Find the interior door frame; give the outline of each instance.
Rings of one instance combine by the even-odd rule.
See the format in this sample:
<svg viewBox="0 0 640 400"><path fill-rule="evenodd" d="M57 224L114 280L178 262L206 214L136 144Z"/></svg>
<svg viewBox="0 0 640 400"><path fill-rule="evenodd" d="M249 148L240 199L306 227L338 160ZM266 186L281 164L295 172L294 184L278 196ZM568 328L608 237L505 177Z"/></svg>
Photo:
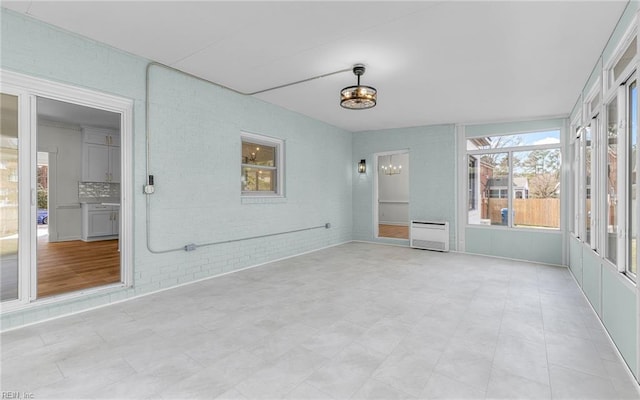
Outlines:
<svg viewBox="0 0 640 400"><path fill-rule="evenodd" d="M373 184L373 225L374 239L385 239L397 241L406 241L407 239L392 238L379 236L379 174L380 166L378 160L380 156L387 156L399 154L407 154L410 158L410 149L404 149L389 151L374 153L373 158L374 175ZM410 199L407 206L410 210ZM406 179L410 179L409 175ZM410 183L409 185L409 193L410 191ZM410 220L410 212L408 216Z"/></svg>
<svg viewBox="0 0 640 400"><path fill-rule="evenodd" d="M4 93L18 96L19 100L19 214L19 238L28 238L28 242L19 243L18 252L18 299L14 301L6 301L2 303L2 313L31 308L43 305L85 296L107 289L130 287L133 283L133 113L134 100L109 94L0 69L0 84ZM37 259L36 255L37 239L36 219L37 211L36 193L37 121L37 97L46 98L117 113L121 116L121 193L121 235L120 239L121 262L121 283L113 285L103 286L37 300Z"/></svg>

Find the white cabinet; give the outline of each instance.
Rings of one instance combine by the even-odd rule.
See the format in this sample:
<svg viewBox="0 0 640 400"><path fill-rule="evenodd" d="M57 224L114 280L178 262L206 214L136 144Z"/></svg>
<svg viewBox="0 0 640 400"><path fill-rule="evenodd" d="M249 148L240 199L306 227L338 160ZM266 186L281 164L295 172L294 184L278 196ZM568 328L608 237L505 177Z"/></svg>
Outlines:
<svg viewBox="0 0 640 400"><path fill-rule="evenodd" d="M88 182L120 182L120 137L117 131L92 127L83 127L82 130L83 143L82 148L83 161L82 170L82 180Z"/></svg>
<svg viewBox="0 0 640 400"><path fill-rule="evenodd" d="M82 204L83 221L82 232L82 239L86 241L91 240L110 239L118 236L119 232L119 207L97 204Z"/></svg>

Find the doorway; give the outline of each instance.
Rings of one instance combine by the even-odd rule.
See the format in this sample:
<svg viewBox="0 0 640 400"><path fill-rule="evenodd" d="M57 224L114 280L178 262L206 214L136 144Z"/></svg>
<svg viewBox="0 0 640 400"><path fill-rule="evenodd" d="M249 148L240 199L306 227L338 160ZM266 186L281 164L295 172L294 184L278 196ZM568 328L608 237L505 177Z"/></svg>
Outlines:
<svg viewBox="0 0 640 400"><path fill-rule="evenodd" d="M381 238L400 239L409 240L409 152L404 150L376 154L376 191L375 196L376 200L374 213L376 232L376 237Z"/></svg>
<svg viewBox="0 0 640 400"><path fill-rule="evenodd" d="M37 97L37 179L38 201L36 266L37 270L37 298L53 296L122 282L120 256L118 242L119 236L120 176L115 176L114 171L119 175L120 165L111 165L120 162L120 115L109 111L41 97Z"/></svg>
<svg viewBox="0 0 640 400"><path fill-rule="evenodd" d="M132 237L132 181L133 154L132 129L133 100L2 70L0 102L0 260L2 313L36 307L40 298L48 302L88 295L98 291L129 287L132 283L132 243L127 238ZM88 159L108 163L101 177L85 179L86 166L105 168L100 162L84 163ZM84 223L82 208L85 203L99 211L93 225ZM85 144L96 140L105 133L103 147L91 146L92 156L82 148ZM84 235L86 225L96 229ZM81 266L81 259L90 259L89 263ZM111 264L108 274L103 268Z"/></svg>

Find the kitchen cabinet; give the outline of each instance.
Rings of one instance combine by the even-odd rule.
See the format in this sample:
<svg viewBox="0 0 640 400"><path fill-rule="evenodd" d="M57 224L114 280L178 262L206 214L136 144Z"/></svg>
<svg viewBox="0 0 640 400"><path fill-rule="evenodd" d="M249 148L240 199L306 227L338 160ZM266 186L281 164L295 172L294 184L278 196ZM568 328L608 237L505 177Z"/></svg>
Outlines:
<svg viewBox="0 0 640 400"><path fill-rule="evenodd" d="M82 230L82 240L88 241L93 240L103 240L115 238L119 235L119 207L99 204L94 204L82 203L82 219L83 223Z"/></svg>
<svg viewBox="0 0 640 400"><path fill-rule="evenodd" d="M82 134L83 141L82 146L82 180L86 182L112 182L116 183L120 182L120 137L117 131L92 127L82 127Z"/></svg>

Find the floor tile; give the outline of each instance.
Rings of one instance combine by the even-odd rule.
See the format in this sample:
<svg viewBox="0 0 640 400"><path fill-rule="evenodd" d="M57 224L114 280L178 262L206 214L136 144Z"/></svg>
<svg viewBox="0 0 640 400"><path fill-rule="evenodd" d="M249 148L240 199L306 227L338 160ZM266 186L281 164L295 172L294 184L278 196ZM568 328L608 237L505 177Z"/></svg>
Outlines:
<svg viewBox="0 0 640 400"><path fill-rule="evenodd" d="M351 397L353 399L368 399L391 400L416 399L416 397L411 396L375 379L369 379L356 394Z"/></svg>
<svg viewBox="0 0 640 400"><path fill-rule="evenodd" d="M489 381L492 363L492 359L485 354L469 349L452 348L444 351L437 364L434 369L434 373L448 377L464 383L477 389L484 391Z"/></svg>
<svg viewBox="0 0 640 400"><path fill-rule="evenodd" d="M397 346L393 353L383 362L373 374L375 379L407 394L414 396L419 396L423 391L435 365L436 365L443 352L418 348L409 348L406 344Z"/></svg>
<svg viewBox="0 0 640 400"><path fill-rule="evenodd" d="M339 321L325 329L321 329L312 336L301 343L302 347L308 349L326 357L333 357L359 337L367 330L363 327L354 323L346 321Z"/></svg>
<svg viewBox="0 0 640 400"><path fill-rule="evenodd" d="M545 344L528 340L522 337L517 337L509 335L500 335L497 346L494 359L493 368L507 373L538 382L544 385L549 385L549 379L548 364Z"/></svg>
<svg viewBox="0 0 640 400"><path fill-rule="evenodd" d="M617 397L618 395L612 382L609 378L603 378L560 366L550 365L550 374L552 397L555 399L612 399Z"/></svg>
<svg viewBox="0 0 640 400"><path fill-rule="evenodd" d="M331 396L317 388L305 382L303 382L290 392L287 394L286 399L295 400L305 399L316 400L330 400L334 399Z"/></svg>
<svg viewBox="0 0 640 400"><path fill-rule="evenodd" d="M529 380L517 375L511 374L495 367L492 371L491 376L487 390L486 397L490 399L525 399L538 400L551 399L551 390L550 386L535 381Z"/></svg>
<svg viewBox="0 0 640 400"><path fill-rule="evenodd" d="M363 344L357 342L347 347L334 358L327 363L309 377L306 382L337 399L348 398L361 388L371 375L380 365L385 358L384 354L378 353Z"/></svg>
<svg viewBox="0 0 640 400"><path fill-rule="evenodd" d="M235 386L235 389L243 395L249 398L282 398L285 396L324 363L328 360L323 357L301 347L296 347L285 354L271 364L259 370L255 373Z"/></svg>
<svg viewBox="0 0 640 400"><path fill-rule="evenodd" d="M349 243L106 307L0 334L3 390L17 390L34 393L35 398L79 398L194 399L319 398L327 399L366 398L406 399L567 398L640 399L638 387L567 269L465 254L426 252L407 248L363 243Z"/></svg>
<svg viewBox="0 0 640 400"><path fill-rule="evenodd" d="M434 373L430 378L420 398L427 399L448 399L471 400L480 400L485 399L485 389L481 389L440 374Z"/></svg>

